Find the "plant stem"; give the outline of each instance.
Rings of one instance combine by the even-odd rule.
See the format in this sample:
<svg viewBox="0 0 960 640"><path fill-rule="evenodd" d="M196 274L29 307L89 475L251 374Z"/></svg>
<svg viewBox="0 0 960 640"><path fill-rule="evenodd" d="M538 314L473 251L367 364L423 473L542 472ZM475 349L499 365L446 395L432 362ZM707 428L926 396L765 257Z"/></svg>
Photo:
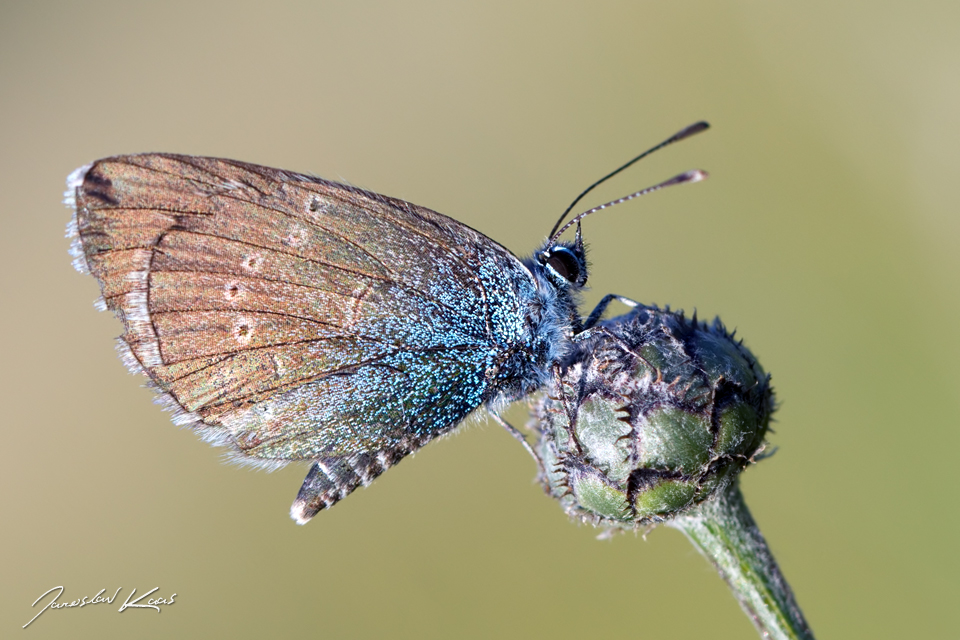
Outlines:
<svg viewBox="0 0 960 640"><path fill-rule="evenodd" d="M744 501L736 481L730 487L691 510L669 521L668 525L682 531L694 545L715 567L730 587L745 613L750 617L762 637L780 640L813 640L814 636L762 535Z"/></svg>

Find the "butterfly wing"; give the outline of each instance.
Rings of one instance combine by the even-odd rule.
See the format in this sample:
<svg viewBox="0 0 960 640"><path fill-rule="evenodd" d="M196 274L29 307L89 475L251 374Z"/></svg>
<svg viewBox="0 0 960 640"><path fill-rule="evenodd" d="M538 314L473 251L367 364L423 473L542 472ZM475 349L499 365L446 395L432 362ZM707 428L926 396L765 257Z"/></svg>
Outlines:
<svg viewBox="0 0 960 640"><path fill-rule="evenodd" d="M316 460L294 505L293 516L303 523L433 438L449 430L493 393L487 371L524 336L522 304L532 295L532 276L508 250L468 227L428 209L321 179L229 160L160 154L110 157L74 172L68 184L67 199L76 211L70 230L77 269L95 275L102 289L101 306L115 311L126 329L118 344L128 368L147 375L178 423L191 425L208 441L228 446L238 460L271 467L292 460Z"/></svg>

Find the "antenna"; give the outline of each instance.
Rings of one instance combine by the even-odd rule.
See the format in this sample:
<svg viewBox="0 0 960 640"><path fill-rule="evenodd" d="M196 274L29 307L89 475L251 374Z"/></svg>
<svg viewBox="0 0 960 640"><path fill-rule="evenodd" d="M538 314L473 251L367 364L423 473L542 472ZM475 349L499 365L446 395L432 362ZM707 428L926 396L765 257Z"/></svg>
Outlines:
<svg viewBox="0 0 960 640"><path fill-rule="evenodd" d="M585 217L604 209L662 189L666 187L680 184L698 182L707 178L709 174L704 171L698 169L685 172L665 181L623 197L604 204L579 214L571 220L558 231L550 236L547 244L552 244L569 228L573 225L578 223Z"/></svg>
<svg viewBox="0 0 960 640"><path fill-rule="evenodd" d="M574 200L562 214L549 234L551 241L560 235L557 231L563 221L576 204L593 189L610 178L631 166L638 161L656 151L709 128L709 124L703 120L687 127L655 146L642 153L592 184L579 195ZM639 192L621 200L625 201L643 194ZM603 206L609 206L620 201L615 201ZM663 183L656 188L670 185ZM582 214L577 218L581 218L587 214ZM563 228L569 228L569 224Z"/></svg>

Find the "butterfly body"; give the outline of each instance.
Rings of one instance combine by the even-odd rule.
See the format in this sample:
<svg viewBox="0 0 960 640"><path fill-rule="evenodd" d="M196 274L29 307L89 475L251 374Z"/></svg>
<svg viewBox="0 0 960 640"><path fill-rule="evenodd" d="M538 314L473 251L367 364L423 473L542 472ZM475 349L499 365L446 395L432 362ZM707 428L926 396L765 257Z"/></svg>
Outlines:
<svg viewBox="0 0 960 640"><path fill-rule="evenodd" d="M293 460L314 461L291 512L302 524L440 434L449 432L476 408L517 399L542 386L580 328L575 295L586 279L582 241L547 246L524 263L488 237L450 218L416 205L310 176L228 160L163 154L145 154L102 159L70 175L66 201L76 209L69 229L76 269L95 275L102 289L101 307L115 311L126 329L118 344L127 368L146 375L177 423L191 426L208 441L228 447L236 461L271 467Z"/></svg>

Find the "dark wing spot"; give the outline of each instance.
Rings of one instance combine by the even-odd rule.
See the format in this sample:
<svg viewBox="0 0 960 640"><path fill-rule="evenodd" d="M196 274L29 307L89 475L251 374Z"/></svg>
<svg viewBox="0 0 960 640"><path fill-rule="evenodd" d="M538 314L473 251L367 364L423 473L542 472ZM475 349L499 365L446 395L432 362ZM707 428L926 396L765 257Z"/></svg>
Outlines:
<svg viewBox="0 0 960 640"><path fill-rule="evenodd" d="M91 170L84 176L83 192L85 196L95 198L107 204L115 206L119 204L119 200L114 197L114 192L112 182L109 178L95 173L95 170Z"/></svg>

